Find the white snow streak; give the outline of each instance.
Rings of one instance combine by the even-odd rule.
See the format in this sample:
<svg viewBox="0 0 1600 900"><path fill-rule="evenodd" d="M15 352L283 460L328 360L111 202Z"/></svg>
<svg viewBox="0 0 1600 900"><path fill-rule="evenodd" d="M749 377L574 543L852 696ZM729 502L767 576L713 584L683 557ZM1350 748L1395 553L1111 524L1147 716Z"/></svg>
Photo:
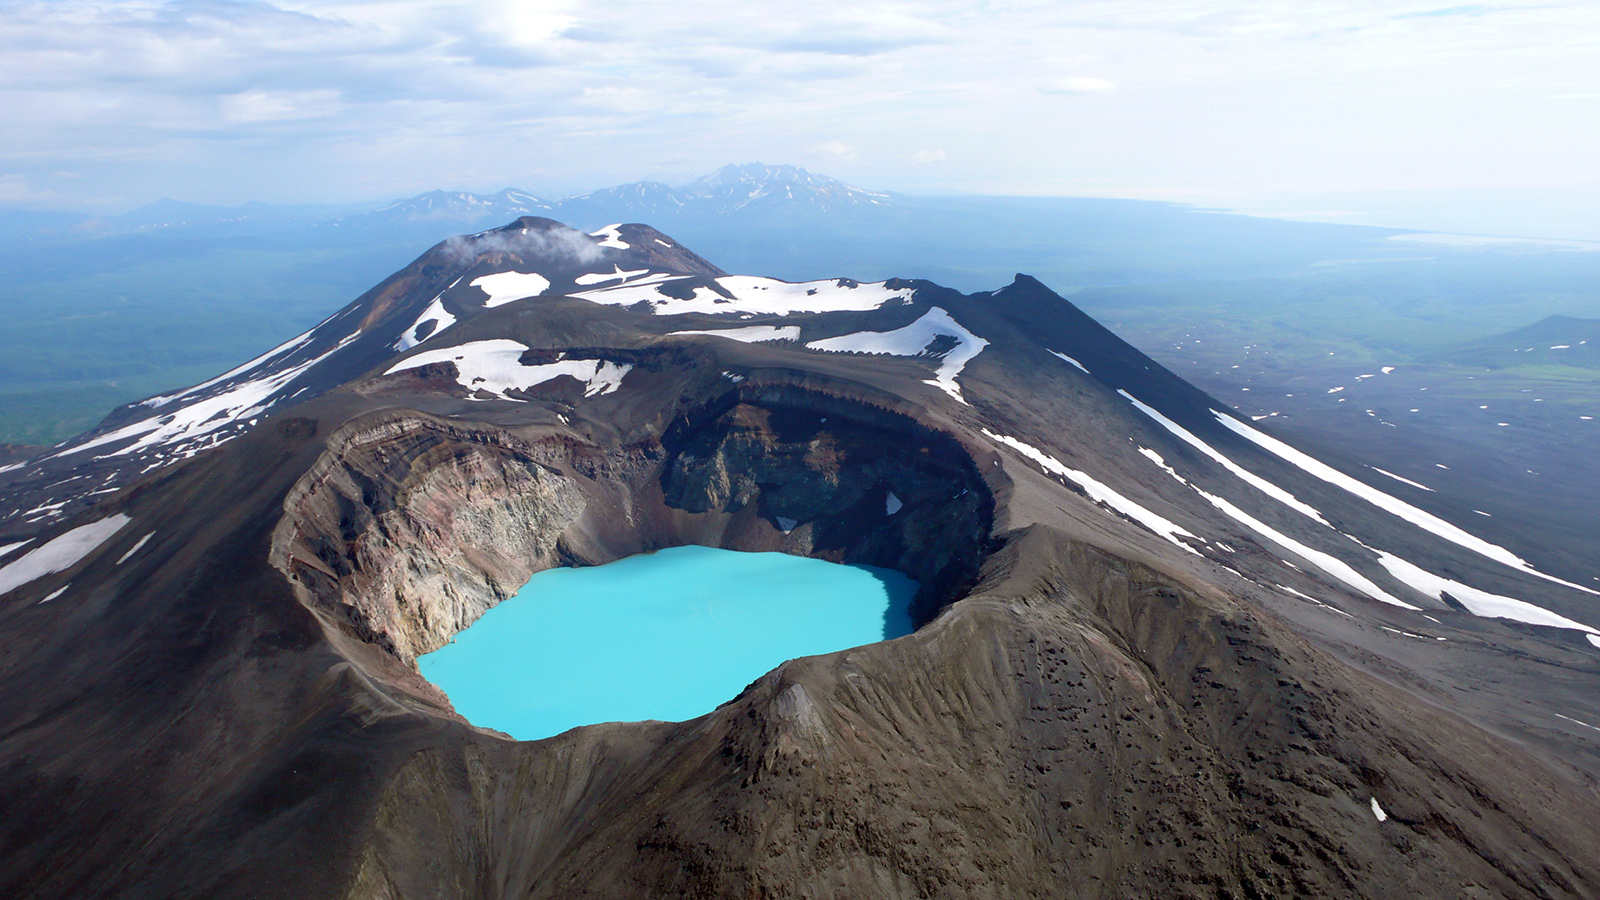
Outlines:
<svg viewBox="0 0 1600 900"><path fill-rule="evenodd" d="M1213 409L1213 414L1221 424L1315 477L1341 488L1396 516L1457 545L1507 566L1537 577L1591 594L1600 595L1598 591L1539 572L1509 550L1479 538L1448 522L1367 485L1252 427Z"/></svg>
<svg viewBox="0 0 1600 900"><path fill-rule="evenodd" d="M1395 480L1428 492L1433 492L1433 489L1415 481L1403 477L1378 467L1369 465L1368 467L1381 474Z"/></svg>
<svg viewBox="0 0 1600 900"><path fill-rule="evenodd" d="M6 593L37 578L71 568L131 521L129 515L118 513L95 522L72 529L47 542L0 569L0 594Z"/></svg>
<svg viewBox="0 0 1600 900"><path fill-rule="evenodd" d="M1053 350L1049 350L1050 353L1082 371L1086 374L1090 374L1088 369L1075 359L1067 355Z"/></svg>
<svg viewBox="0 0 1600 900"><path fill-rule="evenodd" d="M0 547L0 556L4 556L8 554L12 551L25 545L32 542L35 538L29 538L22 541L6 544Z"/></svg>
<svg viewBox="0 0 1600 900"><path fill-rule="evenodd" d="M116 565L121 565L137 553L153 536L155 532L153 531L143 536L136 544L121 557L117 561Z"/></svg>
<svg viewBox="0 0 1600 900"><path fill-rule="evenodd" d="M1344 562L1326 553L1315 550L1279 532L1237 508L1226 500L1196 488L1197 492L1220 510L1247 527L1312 564L1334 578L1377 600L1414 611L1420 609L1391 595Z"/></svg>
<svg viewBox="0 0 1600 900"><path fill-rule="evenodd" d="M1080 486L1091 499L1104 504L1133 520L1182 549L1200 556L1196 550L1178 539L1178 536L1198 539L1191 532L1127 498L1083 472L1070 468L1037 448L1013 437L1002 435L983 429L983 433L992 440L1005 445L1038 464L1048 473L1064 478Z"/></svg>
<svg viewBox="0 0 1600 900"><path fill-rule="evenodd" d="M1600 635L1600 631L1525 601L1490 593L1450 579L1430 573L1410 562L1387 553L1380 553L1378 561L1398 580L1421 593L1442 600L1442 593L1447 592L1475 615L1482 617L1501 618L1533 624L1584 631L1592 636Z"/></svg>
<svg viewBox="0 0 1600 900"><path fill-rule="evenodd" d="M903 506L902 502L892 491L887 493L886 498L886 516L894 516Z"/></svg>
<svg viewBox="0 0 1600 900"><path fill-rule="evenodd" d="M1159 453L1152 449L1141 446L1138 449L1141 455L1149 459L1179 482L1186 485L1188 484L1187 480L1178 474L1171 466L1166 463L1164 459Z"/></svg>
<svg viewBox="0 0 1600 900"><path fill-rule="evenodd" d="M939 337L953 338L956 342L954 347L944 352L935 378L924 382L944 391L959 402L966 403L954 378L988 345L988 341L973 334L958 323L942 308L934 307L908 326L885 332L859 332L807 343L806 348L828 352L853 352L911 357L933 357L929 349Z"/></svg>
<svg viewBox="0 0 1600 900"><path fill-rule="evenodd" d="M671 336L715 336L746 343L758 343L776 341L799 341L800 326L781 326L759 325L739 328L712 330L690 330L670 332Z"/></svg>
<svg viewBox="0 0 1600 900"><path fill-rule="evenodd" d="M619 265L614 264L614 273L589 273L578 276L574 279L576 284L585 286L603 283L609 281L624 281L642 275L648 274L649 269L631 270L621 270Z"/></svg>
<svg viewBox="0 0 1600 900"><path fill-rule="evenodd" d="M269 361L287 354L308 342L312 338L313 329L286 342L256 358L207 381L175 394L160 396L143 401L139 405L154 408L162 406L174 400L191 395L202 390L259 367Z"/></svg>
<svg viewBox="0 0 1600 900"><path fill-rule="evenodd" d="M1264 493L1326 526L1332 527L1315 508L1299 500L1287 491L1236 464L1189 431L1123 390L1118 390L1119 394L1174 435L1197 449L1221 465L1233 474Z"/></svg>
<svg viewBox="0 0 1600 900"><path fill-rule="evenodd" d="M58 453L57 458L139 435L143 438L106 456L126 455L157 445L190 444L187 448L174 447L184 456L191 456L206 447L195 446L197 439L212 436L210 447L221 441L215 432L229 425L258 416L274 403L269 398L306 371L357 338L361 332L355 332L321 355L276 373L238 384L219 394L196 401L171 413L158 415L130 424L83 444Z"/></svg>
<svg viewBox="0 0 1600 900"><path fill-rule="evenodd" d="M1375 797L1371 799L1371 809L1377 821L1381 823L1385 821L1389 817L1381 807Z"/></svg>

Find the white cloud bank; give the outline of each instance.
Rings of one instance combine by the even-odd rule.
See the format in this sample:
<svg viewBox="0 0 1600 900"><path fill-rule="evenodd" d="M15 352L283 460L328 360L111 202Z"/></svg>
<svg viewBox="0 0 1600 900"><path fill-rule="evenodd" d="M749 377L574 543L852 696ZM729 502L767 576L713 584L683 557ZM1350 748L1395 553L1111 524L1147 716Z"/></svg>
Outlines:
<svg viewBox="0 0 1600 900"><path fill-rule="evenodd" d="M889 1L854 10L826 4L753 4L723 0L439 4L430 0L281 0L238 4L184 0L0 2L1 172L25 178L26 191L72 198L173 196L207 201L369 199L436 187L527 186L554 193L637 178L700 174L728 161L758 159L804 163L873 188L1140 196L1207 201L1274 191L1596 188L1593 161L1600 151L1600 5L1583 0L1517 1L1445 16L1437 3L1336 0L1315 5L1204 0L1022 2L996 7L961 0Z"/></svg>

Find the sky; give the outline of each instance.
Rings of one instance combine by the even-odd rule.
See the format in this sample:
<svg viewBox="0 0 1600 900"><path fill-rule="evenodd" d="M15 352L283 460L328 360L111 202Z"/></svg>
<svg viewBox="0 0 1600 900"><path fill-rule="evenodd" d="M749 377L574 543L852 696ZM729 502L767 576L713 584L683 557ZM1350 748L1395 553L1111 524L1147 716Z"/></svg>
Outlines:
<svg viewBox="0 0 1600 900"><path fill-rule="evenodd" d="M209 204L382 201L437 188L489 191L510 185L551 197L642 179L681 183L730 162L794 163L868 188L927 194L973 193L1151 198L1288 217L1600 241L1600 2L1575 0L1459 6L1422 2L1169 0L813 3L716 2L538 2L118 0L0 1L0 206L117 212L166 196Z"/></svg>

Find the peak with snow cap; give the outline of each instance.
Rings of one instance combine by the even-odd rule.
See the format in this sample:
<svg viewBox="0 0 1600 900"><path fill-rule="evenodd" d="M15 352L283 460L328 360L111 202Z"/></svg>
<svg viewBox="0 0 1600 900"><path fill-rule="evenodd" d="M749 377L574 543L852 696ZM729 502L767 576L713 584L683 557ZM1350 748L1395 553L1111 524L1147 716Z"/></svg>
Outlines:
<svg viewBox="0 0 1600 900"><path fill-rule="evenodd" d="M721 213L742 209L801 208L820 210L887 204L891 201L888 194L870 192L796 166L751 164L728 165L687 185L682 192L712 206Z"/></svg>

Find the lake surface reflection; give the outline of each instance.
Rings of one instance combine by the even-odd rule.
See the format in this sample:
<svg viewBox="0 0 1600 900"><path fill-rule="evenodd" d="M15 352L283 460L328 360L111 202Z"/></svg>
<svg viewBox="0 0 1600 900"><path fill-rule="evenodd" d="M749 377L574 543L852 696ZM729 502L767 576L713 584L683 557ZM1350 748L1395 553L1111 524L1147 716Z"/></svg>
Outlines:
<svg viewBox="0 0 1600 900"><path fill-rule="evenodd" d="M417 660L422 674L448 694L457 711L473 723L527 740L549 737L579 725L610 721L685 720L708 712L787 659L830 652L907 634L912 630L908 606L919 584L898 571L845 565L778 553L745 553L689 545L631 557L598 567L553 569L536 574L518 594L490 610L450 644Z"/></svg>

